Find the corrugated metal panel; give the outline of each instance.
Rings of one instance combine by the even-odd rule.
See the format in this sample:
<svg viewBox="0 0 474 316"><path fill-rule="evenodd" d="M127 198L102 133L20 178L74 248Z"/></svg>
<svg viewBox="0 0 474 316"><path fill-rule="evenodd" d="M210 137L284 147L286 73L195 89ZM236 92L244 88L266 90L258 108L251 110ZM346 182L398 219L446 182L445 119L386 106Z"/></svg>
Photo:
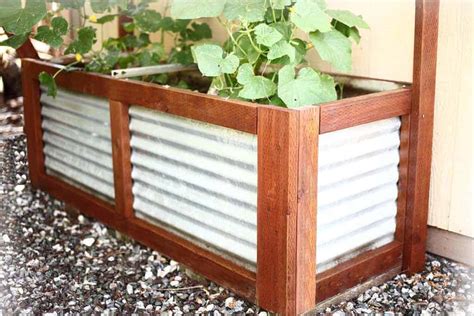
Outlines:
<svg viewBox="0 0 474 316"><path fill-rule="evenodd" d="M322 271L329 268L362 252L385 244L393 240L396 226L397 199L398 191L397 185L399 174L398 170L400 137L400 118L393 118L321 135L319 142L318 207L317 255L318 271Z"/></svg>
<svg viewBox="0 0 474 316"><path fill-rule="evenodd" d="M256 139L253 135L207 124L137 107L130 107L131 121L130 125L132 150L134 207L138 216L156 219L165 224L215 247L251 262L256 261L256 187L257 183L256 162Z"/></svg>
<svg viewBox="0 0 474 316"><path fill-rule="evenodd" d="M130 111L131 116L132 150L134 206L137 216L156 222L196 242L203 243L219 253L228 253L254 265L256 260L257 149L257 136L138 107L132 107ZM319 192L318 201L318 270L321 271L366 249L379 246L393 240L395 225L399 154L398 152L400 119L391 119L322 135L320 140Z"/></svg>
<svg viewBox="0 0 474 316"><path fill-rule="evenodd" d="M42 123L46 171L57 176L70 183L102 197L113 200L114 194L109 109L107 100L69 92L60 89L56 98L51 97L42 92L41 101L43 119Z"/></svg>

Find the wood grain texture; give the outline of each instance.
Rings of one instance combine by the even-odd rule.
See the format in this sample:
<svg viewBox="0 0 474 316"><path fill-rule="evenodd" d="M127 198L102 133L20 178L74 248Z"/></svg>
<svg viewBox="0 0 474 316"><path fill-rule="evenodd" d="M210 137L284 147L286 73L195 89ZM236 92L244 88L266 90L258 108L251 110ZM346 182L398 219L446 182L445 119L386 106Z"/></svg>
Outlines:
<svg viewBox="0 0 474 316"><path fill-rule="evenodd" d="M38 53L32 43L30 39L28 39L23 45L16 49L16 50L18 57L23 59L24 58L39 59L39 57Z"/></svg>
<svg viewBox="0 0 474 316"><path fill-rule="evenodd" d="M134 216L133 205L132 180L131 171L132 173L130 138L128 105L121 102L111 100L109 103L110 113L110 119L112 146L113 167L115 194L115 199L116 211L127 218Z"/></svg>
<svg viewBox="0 0 474 316"><path fill-rule="evenodd" d="M296 313L296 245L298 166L298 145L297 141L299 133L298 126L298 113L294 111L286 111L261 107L258 113L258 174L257 231L257 303L270 311L291 315Z"/></svg>
<svg viewBox="0 0 474 316"><path fill-rule="evenodd" d="M316 275L316 302L319 303L341 292L364 282L370 278L381 274L392 269L401 263L402 257L402 243L395 241L384 246L362 254L333 268Z"/></svg>
<svg viewBox="0 0 474 316"><path fill-rule="evenodd" d="M411 102L411 88L404 88L397 90L380 92L336 101L320 105L321 110L320 133L322 134L359 125L368 123L393 117L405 115L410 112Z"/></svg>
<svg viewBox="0 0 474 316"><path fill-rule="evenodd" d="M131 105L138 105L152 109L234 129L255 134L257 133L257 105L247 102L228 100L215 96L174 88L169 88L155 84L135 81L116 79L108 76L77 71L73 72L63 72L55 78L59 87L77 92L119 101ZM60 68L49 63L25 59L24 63L29 64L28 68L31 76L37 76L42 70L52 74Z"/></svg>
<svg viewBox="0 0 474 316"><path fill-rule="evenodd" d="M317 149L319 109L315 108L299 111L291 111L268 107L260 107L258 114L258 203L257 226L257 302L266 309L286 315L299 314L311 309L314 305L315 282L314 284L316 249L316 217Z"/></svg>
<svg viewBox="0 0 474 316"><path fill-rule="evenodd" d="M206 250L160 227L137 218L127 219L127 235L152 248L174 259L187 266L191 267L193 271L197 272L223 286L252 301L255 301L255 284L256 276L254 272L249 271L230 261L212 252Z"/></svg>
<svg viewBox="0 0 474 316"><path fill-rule="evenodd" d="M319 121L320 107L314 107L299 111L298 167L297 218L297 223L296 232L297 236L296 247L297 251L296 258L296 314L304 313L314 307L314 297L316 290L316 283L313 277L316 273L316 260L317 194L318 154L319 126Z"/></svg>
<svg viewBox="0 0 474 316"><path fill-rule="evenodd" d="M404 247L403 269L410 273L421 271L424 267L425 259L429 194L432 146L436 68L437 40L439 0L418 0L416 4L415 43L415 49L413 79L413 94L412 107L410 115L410 141L407 202Z"/></svg>
<svg viewBox="0 0 474 316"><path fill-rule="evenodd" d="M22 77L22 81L24 101L24 122L25 120L24 130L27 137L29 172L31 183L34 187L38 187L40 183L40 175L45 173L42 132L41 122L42 122L40 98L40 88L38 79L32 75L29 67L30 64L23 65Z"/></svg>
<svg viewBox="0 0 474 316"><path fill-rule="evenodd" d="M400 138L400 144L399 153L400 157L399 168L398 194L397 201L397 208L396 225L395 240L403 243L404 239L405 227L406 205L407 201L408 177L409 151L410 119L409 115L405 115L401 117Z"/></svg>

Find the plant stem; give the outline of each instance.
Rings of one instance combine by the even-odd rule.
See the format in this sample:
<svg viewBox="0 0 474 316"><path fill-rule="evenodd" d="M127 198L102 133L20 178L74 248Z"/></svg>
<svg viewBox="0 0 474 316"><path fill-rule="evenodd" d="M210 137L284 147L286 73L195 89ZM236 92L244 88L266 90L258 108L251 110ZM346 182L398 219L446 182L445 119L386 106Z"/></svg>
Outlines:
<svg viewBox="0 0 474 316"><path fill-rule="evenodd" d="M80 61L75 61L56 71L54 75L53 74L53 79L55 79L61 72L65 71L69 71L71 67L80 63Z"/></svg>

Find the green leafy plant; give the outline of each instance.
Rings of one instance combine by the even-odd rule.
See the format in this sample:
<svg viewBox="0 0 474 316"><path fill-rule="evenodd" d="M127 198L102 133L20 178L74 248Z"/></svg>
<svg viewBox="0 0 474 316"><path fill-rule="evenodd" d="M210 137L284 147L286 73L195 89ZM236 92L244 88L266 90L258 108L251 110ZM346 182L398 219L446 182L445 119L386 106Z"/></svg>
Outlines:
<svg viewBox="0 0 474 316"><path fill-rule="evenodd" d="M186 65L194 63L191 47L195 42L211 38L213 33L207 24L194 22L184 19L175 20L169 17L165 16L149 7L151 0L139 1L136 5L127 0L90 0L90 4L83 0L59 0L54 7L49 0L27 0L22 7L22 0L5 0L0 11L0 26L10 37L0 44L18 48L30 37L46 43L66 54L71 54L75 55L75 61L67 65L62 71L83 67L86 71L109 74L113 69L158 65L162 63L178 63ZM107 23L115 21L120 16L126 16L131 21L122 27L129 33L119 38L110 38L101 43L100 48L95 50L94 45L97 40L97 33ZM44 72L40 74L39 79L42 84L48 88L48 94L55 97L57 90L55 78L61 71L53 75ZM64 10L76 10L82 18L81 26L74 30L60 14ZM140 79L164 84L168 82L168 77L165 73L160 75L148 76ZM168 37L175 43L169 54L165 54L164 41ZM161 33L160 42L151 42L150 33ZM65 40L71 32L75 34L73 42ZM93 11L91 15L85 14L88 3ZM183 82L178 85L184 86Z"/></svg>
<svg viewBox="0 0 474 316"><path fill-rule="evenodd" d="M172 16L178 19L217 18L227 32L228 39L223 46L208 43L192 46L194 57L202 74L213 78L213 88L217 90L219 95L294 108L329 101L337 99L336 84L331 76L319 72L308 66L305 59L309 51L316 50L320 57L331 64L337 71L349 71L351 67L352 42L359 43L360 37L359 28L369 28L363 18L348 11L328 9L325 0L174 0L171 9Z"/></svg>

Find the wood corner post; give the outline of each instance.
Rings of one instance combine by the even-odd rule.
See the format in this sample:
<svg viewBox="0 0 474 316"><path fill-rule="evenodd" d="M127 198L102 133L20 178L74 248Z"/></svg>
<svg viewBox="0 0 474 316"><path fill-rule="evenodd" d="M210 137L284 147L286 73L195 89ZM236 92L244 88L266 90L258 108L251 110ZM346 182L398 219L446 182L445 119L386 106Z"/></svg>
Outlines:
<svg viewBox="0 0 474 316"><path fill-rule="evenodd" d="M41 106L40 99L41 95L39 82L37 78L33 78L29 70L31 64L26 61L22 66L22 79L23 95L24 99L23 103L24 111L24 131L27 137L28 160L29 168L29 173L32 186L38 188L40 187L40 176L45 173L42 132L42 125Z"/></svg>
<svg viewBox="0 0 474 316"><path fill-rule="evenodd" d="M16 49L18 57L23 59L24 58L40 59L38 53L33 45L32 41L28 38L20 47Z"/></svg>
<svg viewBox="0 0 474 316"><path fill-rule="evenodd" d="M415 273L423 270L425 261L426 242L429 201L429 191L431 164L433 127L437 53L439 0L416 0L416 9L413 78L413 86L412 109L410 115L409 164L408 171L408 183L403 262L403 269L409 273Z"/></svg>
<svg viewBox="0 0 474 316"><path fill-rule="evenodd" d="M258 204L257 227L257 278L256 287L258 304L271 311L286 315L301 314L315 307L316 278L316 226L317 170L319 126L319 106L297 110L283 110L278 108L260 107L258 111Z"/></svg>
<svg viewBox="0 0 474 316"><path fill-rule="evenodd" d="M129 105L119 101L110 100L109 104L110 110L110 120L112 147L113 168L115 195L115 203L117 212L125 218L133 217L133 203L132 182L131 169L132 171L131 160L130 136L129 123Z"/></svg>

